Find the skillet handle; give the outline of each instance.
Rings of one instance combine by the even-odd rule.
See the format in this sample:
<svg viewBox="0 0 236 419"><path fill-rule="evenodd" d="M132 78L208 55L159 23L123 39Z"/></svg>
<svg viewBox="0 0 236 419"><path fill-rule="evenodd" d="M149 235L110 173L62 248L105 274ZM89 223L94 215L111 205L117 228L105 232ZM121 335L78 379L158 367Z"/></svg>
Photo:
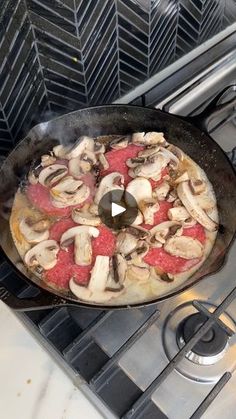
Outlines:
<svg viewBox="0 0 236 419"><path fill-rule="evenodd" d="M224 103L220 104L218 104L219 101L223 95L229 88L234 86L227 86L224 90L219 93L207 106L201 113L195 116L186 118L188 121L195 125L203 131L207 133L209 131L208 127L211 120L212 119L220 115L224 112L230 109L235 105L236 105L236 97L235 97Z"/></svg>
<svg viewBox="0 0 236 419"><path fill-rule="evenodd" d="M26 298L20 298L15 296L10 292L3 286L1 284L0 289L0 299L11 308L17 311L31 311L36 310L47 309L61 306L66 305L74 305L69 303L64 299L58 296L56 296L47 292L42 292L34 297Z"/></svg>

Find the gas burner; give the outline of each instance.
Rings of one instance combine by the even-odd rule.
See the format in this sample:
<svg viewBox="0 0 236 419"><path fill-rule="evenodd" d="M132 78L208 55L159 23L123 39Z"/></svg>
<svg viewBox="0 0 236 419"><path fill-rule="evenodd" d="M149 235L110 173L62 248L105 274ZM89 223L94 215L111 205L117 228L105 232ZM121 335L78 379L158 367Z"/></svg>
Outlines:
<svg viewBox="0 0 236 419"><path fill-rule="evenodd" d="M188 359L197 364L204 365L212 365L219 361L224 355L227 349L228 345L228 336L226 332L217 324L215 324L186 355ZM182 321L179 325L177 329L177 342L180 349L184 346L205 322L208 318L206 316L200 313L196 313L191 315Z"/></svg>
<svg viewBox="0 0 236 419"><path fill-rule="evenodd" d="M192 349L187 353L185 358L179 363L176 369L180 374L192 380L199 382L217 382L225 372L234 370L236 363L236 334L229 338L224 330L216 323ZM163 331L162 336L164 349L167 356L168 360L172 360L179 351L190 339L197 331L206 320L206 316L204 314L197 312L191 302L189 302L179 306L169 314L163 326ZM235 332L236 326L232 318L228 314L224 314L220 317L221 321ZM205 302L200 302L208 311L213 312L216 307Z"/></svg>

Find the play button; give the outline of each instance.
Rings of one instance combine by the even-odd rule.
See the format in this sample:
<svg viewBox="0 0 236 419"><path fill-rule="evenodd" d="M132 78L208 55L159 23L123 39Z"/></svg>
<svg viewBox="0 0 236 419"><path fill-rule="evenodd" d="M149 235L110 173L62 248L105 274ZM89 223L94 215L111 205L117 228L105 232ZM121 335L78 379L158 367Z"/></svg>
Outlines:
<svg viewBox="0 0 236 419"><path fill-rule="evenodd" d="M112 202L111 207L111 213L112 217L114 217L126 211L126 210L127 209L122 206Z"/></svg>
<svg viewBox="0 0 236 419"><path fill-rule="evenodd" d="M115 189L105 194L100 201L98 207L98 212L102 222L110 228L118 230L124 227L131 225L134 221L138 214L138 208L137 203L133 196L127 192L123 190L119 189Z"/></svg>

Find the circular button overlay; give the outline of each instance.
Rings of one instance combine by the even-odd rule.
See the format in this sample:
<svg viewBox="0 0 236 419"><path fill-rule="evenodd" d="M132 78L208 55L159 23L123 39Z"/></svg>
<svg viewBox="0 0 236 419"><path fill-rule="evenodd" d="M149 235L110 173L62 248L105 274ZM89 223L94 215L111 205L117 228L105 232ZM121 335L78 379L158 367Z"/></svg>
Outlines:
<svg viewBox="0 0 236 419"><path fill-rule="evenodd" d="M110 228L117 230L132 225L138 214L138 206L136 201L134 197L129 193L124 190L118 189L114 189L114 190L107 192L102 198L99 203L98 208L98 212L102 222Z"/></svg>

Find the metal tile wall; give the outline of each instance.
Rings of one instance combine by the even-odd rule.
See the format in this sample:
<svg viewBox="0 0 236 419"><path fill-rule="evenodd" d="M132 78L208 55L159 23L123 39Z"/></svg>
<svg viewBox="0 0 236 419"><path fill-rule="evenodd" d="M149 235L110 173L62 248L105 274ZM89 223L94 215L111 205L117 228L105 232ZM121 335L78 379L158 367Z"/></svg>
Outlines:
<svg viewBox="0 0 236 419"><path fill-rule="evenodd" d="M50 116L51 112L62 113L88 105L111 102L215 34L236 21L236 0L62 0L1 0L0 23L0 154L5 154L28 129L30 125Z"/></svg>

